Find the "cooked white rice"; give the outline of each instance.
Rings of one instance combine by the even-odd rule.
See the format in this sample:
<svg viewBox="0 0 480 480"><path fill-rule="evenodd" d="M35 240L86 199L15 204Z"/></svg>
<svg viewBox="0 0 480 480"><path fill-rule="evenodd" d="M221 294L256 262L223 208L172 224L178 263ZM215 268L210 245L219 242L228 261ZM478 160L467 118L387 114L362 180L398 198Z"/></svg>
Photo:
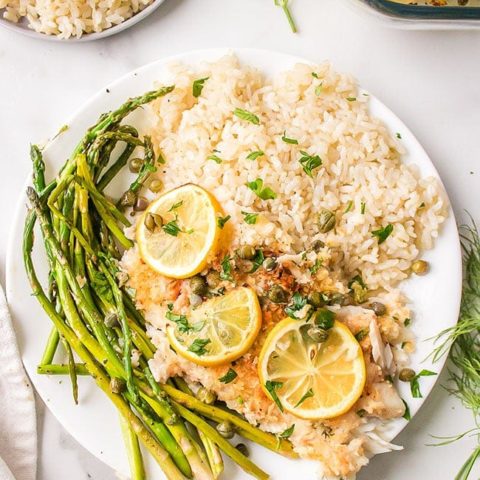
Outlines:
<svg viewBox="0 0 480 480"><path fill-rule="evenodd" d="M174 92L153 104L152 134L167 161L166 169L161 175L166 190L188 182L199 184L214 194L235 225L237 242L270 247L289 253L299 253L315 239L321 239L334 251L338 249L337 265L349 275L359 270L370 289L389 288L408 276L411 264L418 256L421 249L431 248L447 213L447 201L436 178L421 178L415 165L402 163L403 146L379 120L371 117L368 110L369 97L361 94L351 76L336 73L328 62L315 66L300 64L273 79L266 79L257 70L241 65L235 56L228 56L196 70L181 64L171 65L172 79L176 86ZM336 228L326 234L318 233L317 218L321 207L336 212ZM262 201L245 184L260 177L277 195L276 200ZM313 179L307 176L299 162L302 150L321 157L323 165L313 171ZM240 119L231 113L237 107L256 114L260 119L259 126ZM381 245L371 232L393 224L393 233ZM209 76L199 99L192 96L192 81ZM260 212L256 225L246 225L241 211ZM245 157L258 149L266 154L253 161ZM298 140L298 146L281 141L284 131L286 136ZM207 159L212 153L223 159L221 164Z"/></svg>
<svg viewBox="0 0 480 480"><path fill-rule="evenodd" d="M151 4L153 0L73 0L69 1L61 0L0 0L0 14L3 8L3 18L15 23L25 20L30 28L39 33L57 36L64 39L75 37L79 38L86 33L99 32L121 23Z"/></svg>

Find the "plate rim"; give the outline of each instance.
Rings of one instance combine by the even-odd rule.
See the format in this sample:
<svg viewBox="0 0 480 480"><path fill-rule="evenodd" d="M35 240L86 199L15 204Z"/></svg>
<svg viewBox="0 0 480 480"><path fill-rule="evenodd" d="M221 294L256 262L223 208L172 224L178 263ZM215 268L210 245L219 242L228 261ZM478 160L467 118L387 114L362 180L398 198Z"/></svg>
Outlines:
<svg viewBox="0 0 480 480"><path fill-rule="evenodd" d="M197 57L197 61L210 61L229 53L233 53L239 56L263 56L267 55L280 56L291 64L299 63L314 64L318 63L305 58L275 50L251 48L219 47L220 48L195 49L159 58L132 70L126 73L105 85L81 104L67 120L66 124L71 125L73 121L105 95L106 90L112 90L117 86L133 76L141 75L142 71L152 68L158 64L166 65L174 61L183 61L193 63L192 57ZM385 104L375 95L370 94L370 100L378 103L397 122L402 125L403 132L408 132L415 144L415 148L428 160L429 167L439 182L448 200L448 215L445 223L451 219L455 229L455 245L451 245L455 259L459 259L456 272L457 282L451 284L456 288L456 305L457 319L460 308L462 281L462 266L461 243L455 213L452 207L448 193L435 165L417 138L405 123ZM16 205L12 226L9 233L7 248L5 275L6 281L5 290L8 303L11 293L10 287L14 276L13 259L15 255L14 250L18 246L15 242L15 230L14 226L23 221L25 214L25 189L31 182L31 172L30 172L19 195ZM434 387L438 383L448 357L447 351L435 364L438 368L438 375L434 377L428 377L429 382L422 387L423 395L422 402L412 415L411 420L394 429L392 441L408 426L419 411L426 403ZM51 408L43 395L37 392L47 407L64 429L95 457L110 467L116 469L92 447L82 442L75 433L65 427L59 417L60 413ZM46 142L44 149L50 148L59 138L55 136ZM360 91L368 93L360 84L357 84ZM34 387L35 382L25 367ZM14 324L14 328L18 323L12 314ZM446 225L442 224L439 237ZM23 364L23 355L21 351L22 362ZM380 117L381 122L386 121ZM436 250L434 246L430 251ZM161 3L165 0L157 0ZM23 273L23 263L21 267Z"/></svg>

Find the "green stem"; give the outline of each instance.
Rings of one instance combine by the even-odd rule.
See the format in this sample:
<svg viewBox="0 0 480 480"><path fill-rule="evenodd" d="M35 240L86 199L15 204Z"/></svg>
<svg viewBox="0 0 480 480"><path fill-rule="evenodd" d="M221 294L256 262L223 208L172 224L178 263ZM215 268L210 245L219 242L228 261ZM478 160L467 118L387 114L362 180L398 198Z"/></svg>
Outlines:
<svg viewBox="0 0 480 480"><path fill-rule="evenodd" d="M67 364L41 364L37 366L37 373L43 375L68 375L70 371L70 366ZM75 363L75 370L77 375L85 376L90 374L83 363Z"/></svg>
<svg viewBox="0 0 480 480"><path fill-rule="evenodd" d="M121 427L130 467L131 476L131 480L146 480L146 476L141 452L137 436L124 417L120 416L120 421Z"/></svg>
<svg viewBox="0 0 480 480"><path fill-rule="evenodd" d="M58 346L59 340L60 337L56 328L52 327L47 342L44 352L40 361L40 366L44 365L51 364Z"/></svg>

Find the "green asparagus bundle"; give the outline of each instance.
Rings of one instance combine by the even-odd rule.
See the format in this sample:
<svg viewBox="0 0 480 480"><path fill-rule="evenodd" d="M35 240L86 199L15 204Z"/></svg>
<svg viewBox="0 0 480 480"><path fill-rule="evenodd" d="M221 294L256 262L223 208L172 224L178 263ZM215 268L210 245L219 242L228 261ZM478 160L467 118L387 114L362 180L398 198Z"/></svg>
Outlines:
<svg viewBox="0 0 480 480"><path fill-rule="evenodd" d="M157 461L168 479L177 480L188 478L207 480L218 478L223 470L222 451L254 478L265 479L269 476L249 459L242 448L236 448L223 436L225 425L246 438L283 455L295 456L291 444L286 440L261 431L236 414L220 407L200 401L180 378L163 385L156 382L148 365L155 349L147 335L143 313L136 309L133 294L127 287L118 265L123 250L133 246L123 229L131 225L124 213L124 207L138 207L139 193L146 187L149 177L164 160L156 157L150 138L145 135L142 139L134 127L122 123L129 113L141 106L171 92L174 87L164 87L129 100L115 111L102 115L96 124L88 130L55 178L47 184L41 149L32 145L33 181L27 192L30 205L25 224L23 246L25 268L34 294L54 325L38 368L38 374L70 375L74 401L78 402L77 375L89 375L116 407L121 418L122 429L134 480L146 479L139 442L143 445ZM138 150L144 151L137 177L118 201L107 197L104 190ZM39 225L49 267L48 288L44 289L36 273L32 257L35 224ZM68 359L62 364L54 364L54 355L60 345ZM138 362L131 362L134 348L140 355ZM120 155L114 155L117 146L123 146Z"/></svg>

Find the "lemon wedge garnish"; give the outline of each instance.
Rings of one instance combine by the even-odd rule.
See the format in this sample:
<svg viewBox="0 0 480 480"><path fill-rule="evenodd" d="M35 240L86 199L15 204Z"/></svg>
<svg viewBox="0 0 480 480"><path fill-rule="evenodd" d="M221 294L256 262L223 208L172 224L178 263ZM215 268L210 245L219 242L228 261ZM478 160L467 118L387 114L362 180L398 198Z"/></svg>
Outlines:
<svg viewBox="0 0 480 480"><path fill-rule="evenodd" d="M172 278L186 278L194 275L204 269L209 255L215 250L220 230L217 225L217 215L221 210L215 198L201 187L192 184L188 184L170 191L162 195L150 204L139 221L136 230L136 238L141 258L152 268L163 275Z"/></svg>
<svg viewBox="0 0 480 480"><path fill-rule="evenodd" d="M261 309L256 293L251 288L241 287L234 289L222 296L214 297L206 301L188 315L179 315L172 311L167 312L167 318L172 322L167 328L167 334L170 344L178 354L197 364L207 366L215 366L225 364L239 358L249 350L254 342L259 332L262 321Z"/></svg>
<svg viewBox="0 0 480 480"><path fill-rule="evenodd" d="M313 420L333 418L342 414L349 410L362 394L366 379L366 370L362 351L360 346L348 328L336 320L326 341L322 343L314 342L307 333L312 323L288 318L283 320L269 333L260 353L258 366L259 376L266 394L276 402L279 407L301 418Z"/></svg>

